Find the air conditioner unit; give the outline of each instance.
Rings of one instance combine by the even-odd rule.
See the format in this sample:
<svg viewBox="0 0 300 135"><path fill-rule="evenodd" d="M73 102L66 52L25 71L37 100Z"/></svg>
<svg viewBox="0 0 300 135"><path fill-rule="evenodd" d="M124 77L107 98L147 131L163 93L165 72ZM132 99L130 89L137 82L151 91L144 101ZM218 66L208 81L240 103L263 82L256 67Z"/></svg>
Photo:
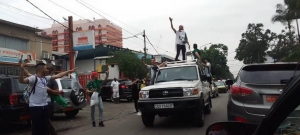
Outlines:
<svg viewBox="0 0 300 135"><path fill-rule="evenodd" d="M45 52L43 52L42 55L42 59L49 59L50 58L50 54Z"/></svg>
<svg viewBox="0 0 300 135"><path fill-rule="evenodd" d="M51 56L50 59L50 60L54 61L52 60L55 60L55 56Z"/></svg>

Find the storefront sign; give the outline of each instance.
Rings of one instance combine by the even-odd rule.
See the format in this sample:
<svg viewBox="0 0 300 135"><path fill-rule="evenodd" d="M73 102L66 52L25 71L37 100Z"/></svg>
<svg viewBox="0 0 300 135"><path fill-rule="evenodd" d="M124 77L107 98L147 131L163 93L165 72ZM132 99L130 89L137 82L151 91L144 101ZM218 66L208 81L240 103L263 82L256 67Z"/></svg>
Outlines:
<svg viewBox="0 0 300 135"><path fill-rule="evenodd" d="M83 50L95 49L95 37L94 30L87 30L89 31L74 32L73 35L73 45L74 43L73 49L74 51Z"/></svg>
<svg viewBox="0 0 300 135"><path fill-rule="evenodd" d="M27 62L28 65L36 65L36 54L32 52L28 52L24 51L16 50L5 48L0 48L0 62L13 63L18 63L20 58L21 58L22 55L23 57L23 62Z"/></svg>

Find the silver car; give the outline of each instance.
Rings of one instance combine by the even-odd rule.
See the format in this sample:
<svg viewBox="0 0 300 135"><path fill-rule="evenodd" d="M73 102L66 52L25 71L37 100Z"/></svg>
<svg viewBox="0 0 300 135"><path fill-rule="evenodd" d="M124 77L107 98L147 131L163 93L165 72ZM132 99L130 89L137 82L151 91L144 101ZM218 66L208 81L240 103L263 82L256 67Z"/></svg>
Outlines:
<svg viewBox="0 0 300 135"><path fill-rule="evenodd" d="M292 76L300 74L300 66L297 66L297 63L282 63L269 63L253 64L247 65L242 67L237 76L236 81L232 86L230 90L229 99L227 107L227 113L229 121L236 121L254 123L260 123L264 116L268 113L270 108L283 91L283 89Z"/></svg>
<svg viewBox="0 0 300 135"><path fill-rule="evenodd" d="M79 111L87 105L86 96L85 92L81 85L80 84L80 89L77 95L74 90L71 89L71 79L67 78L62 78L60 79L56 79L57 85L58 83L59 91L60 95L66 100L68 104L66 108L63 108L62 106L55 102L54 105L54 113L63 113L67 116L69 117L73 117L77 115Z"/></svg>

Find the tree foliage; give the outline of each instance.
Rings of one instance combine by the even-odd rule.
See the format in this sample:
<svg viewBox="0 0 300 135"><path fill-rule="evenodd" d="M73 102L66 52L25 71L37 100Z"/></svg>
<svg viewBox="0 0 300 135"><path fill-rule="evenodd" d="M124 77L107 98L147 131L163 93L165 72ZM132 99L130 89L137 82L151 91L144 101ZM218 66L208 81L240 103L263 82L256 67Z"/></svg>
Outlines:
<svg viewBox="0 0 300 135"><path fill-rule="evenodd" d="M125 74L123 75L132 79L136 76L138 75L140 78L144 78L148 72L145 66L142 62L136 55L136 54L129 52L118 51L114 52L110 52L109 56L114 56L110 58L109 58L108 62L110 63L114 63L118 64L119 70L123 72Z"/></svg>
<svg viewBox="0 0 300 135"><path fill-rule="evenodd" d="M270 43L276 38L276 34L270 31L269 29L265 30L263 28L263 24L260 23L256 24L250 23L245 33L242 34L242 39L241 39L238 47L236 50L236 54L235 59L240 60L238 61L243 61L244 64L255 63L261 63L265 61L266 52L270 46Z"/></svg>
<svg viewBox="0 0 300 135"><path fill-rule="evenodd" d="M213 44L207 49L205 46L204 50L201 50L201 56L203 60L208 59L209 59L211 64L215 69L216 75L213 77L218 78L228 78L232 79L234 78L232 74L229 70L229 66L228 68L227 63L228 48L226 45L222 44Z"/></svg>

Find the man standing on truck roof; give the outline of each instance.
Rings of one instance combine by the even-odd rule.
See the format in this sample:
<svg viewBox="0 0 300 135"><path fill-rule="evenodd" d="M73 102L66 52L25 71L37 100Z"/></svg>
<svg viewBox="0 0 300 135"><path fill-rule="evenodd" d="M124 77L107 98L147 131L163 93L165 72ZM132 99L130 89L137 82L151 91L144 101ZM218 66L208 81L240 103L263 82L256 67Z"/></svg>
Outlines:
<svg viewBox="0 0 300 135"><path fill-rule="evenodd" d="M33 88L31 92L31 94L29 98L29 107L32 120L32 135L49 135L49 110L47 101L48 93L46 92L50 92L47 88L47 84L50 80L54 80L58 78L61 78L66 75L75 71L77 69L74 69L51 76L47 75L48 70L45 63L38 63L35 68L36 68L36 74L30 76L24 79L24 75L26 63L20 63L20 67L19 82L25 84L29 84L30 88Z"/></svg>
<svg viewBox="0 0 300 135"><path fill-rule="evenodd" d="M179 58L180 52L181 50L182 60L186 60L186 43L187 43L190 50L190 45L185 31L184 30L183 25L181 25L180 24L179 29L177 32L176 30L173 26L173 22L172 24L173 18L169 17L170 23L171 23L171 27L174 32L176 35L175 43L176 47L176 54L175 61L179 61L178 56Z"/></svg>
<svg viewBox="0 0 300 135"><path fill-rule="evenodd" d="M101 95L102 82L104 82L100 79L99 78L98 80L99 76L97 72L92 72L91 76L91 80L87 83L86 88L87 93L88 91L90 98L93 92L97 92L99 93L98 97L99 101L98 105L99 113L99 126L104 127L103 118L103 105ZM95 118L95 114L94 116L95 110L95 106L91 106L91 115L92 123L93 127L96 127ZM106 76L104 80L105 81L107 80L109 73L110 72L106 71Z"/></svg>

